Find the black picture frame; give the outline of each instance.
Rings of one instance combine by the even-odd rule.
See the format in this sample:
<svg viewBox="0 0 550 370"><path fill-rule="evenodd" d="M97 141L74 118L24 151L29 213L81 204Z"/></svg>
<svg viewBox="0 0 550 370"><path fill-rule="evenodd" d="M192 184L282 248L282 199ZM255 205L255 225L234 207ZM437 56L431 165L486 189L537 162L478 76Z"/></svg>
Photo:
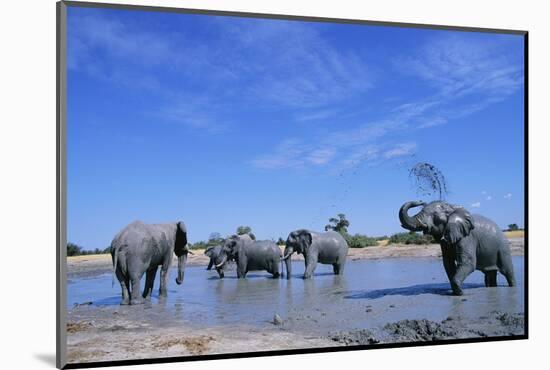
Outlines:
<svg viewBox="0 0 550 370"><path fill-rule="evenodd" d="M408 23L373 21L368 20L258 13L152 6L71 1L59 1L56 6L57 18L56 110L57 116L57 140L56 144L57 158L56 208L57 244L56 256L57 268L56 353L56 366L61 369L106 367L113 366L197 361L237 358L272 356L332 352L370 350L375 349L409 347L518 340L529 339L529 191L529 127L528 104L529 62L528 58L529 32L525 30L517 30ZM130 10L135 11L192 14L284 20L382 26L459 31L520 35L524 41L524 138L524 221L525 225L524 250L524 283L525 333L521 335L446 340L442 341L400 343L326 347L305 349L274 350L266 351L188 356L78 363L66 363L66 341L67 311L65 305L67 294L67 256L66 252L67 238L67 167L66 163L67 153L66 131L67 109L67 7L77 7Z"/></svg>

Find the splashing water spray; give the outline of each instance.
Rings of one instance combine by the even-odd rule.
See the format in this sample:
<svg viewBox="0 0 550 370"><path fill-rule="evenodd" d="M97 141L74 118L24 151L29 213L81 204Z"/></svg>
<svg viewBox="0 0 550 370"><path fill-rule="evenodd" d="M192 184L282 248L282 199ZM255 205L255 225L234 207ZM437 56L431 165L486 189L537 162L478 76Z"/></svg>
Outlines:
<svg viewBox="0 0 550 370"><path fill-rule="evenodd" d="M414 181L416 190L419 195L431 196L435 195L439 195L439 200L443 200L446 194L448 193L446 180L442 172L438 168L431 164L426 162L419 162L412 167L409 171L409 177Z"/></svg>

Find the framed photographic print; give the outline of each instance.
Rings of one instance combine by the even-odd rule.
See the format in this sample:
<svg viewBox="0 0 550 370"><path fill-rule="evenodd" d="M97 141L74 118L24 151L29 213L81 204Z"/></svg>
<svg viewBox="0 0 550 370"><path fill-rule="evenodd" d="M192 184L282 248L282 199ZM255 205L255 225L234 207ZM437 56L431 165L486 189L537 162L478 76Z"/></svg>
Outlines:
<svg viewBox="0 0 550 370"><path fill-rule="evenodd" d="M58 143L57 367L68 368L257 356L520 339L528 336L527 313L527 32L358 20L76 2L57 3L58 49L57 81Z"/></svg>

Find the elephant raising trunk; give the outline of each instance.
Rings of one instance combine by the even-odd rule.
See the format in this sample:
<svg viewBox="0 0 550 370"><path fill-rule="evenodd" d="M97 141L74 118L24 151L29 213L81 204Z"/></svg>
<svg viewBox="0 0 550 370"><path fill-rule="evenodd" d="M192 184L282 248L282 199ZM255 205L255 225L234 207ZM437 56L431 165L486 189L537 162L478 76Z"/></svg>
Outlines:
<svg viewBox="0 0 550 370"><path fill-rule="evenodd" d="M411 231L422 231L422 225L416 217L410 217L408 214L408 210L411 208L425 205L425 203L421 201L413 201L405 203L400 209L399 212L399 217L402 227Z"/></svg>

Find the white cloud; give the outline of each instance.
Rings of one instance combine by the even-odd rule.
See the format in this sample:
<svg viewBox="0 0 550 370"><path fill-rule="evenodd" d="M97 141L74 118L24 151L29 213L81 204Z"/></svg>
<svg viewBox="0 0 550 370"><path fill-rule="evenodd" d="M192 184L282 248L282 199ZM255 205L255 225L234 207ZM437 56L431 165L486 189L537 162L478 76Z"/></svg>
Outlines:
<svg viewBox="0 0 550 370"><path fill-rule="evenodd" d="M472 203L471 206L473 208L480 208L481 206L481 202L474 202L476 203Z"/></svg>
<svg viewBox="0 0 550 370"><path fill-rule="evenodd" d="M487 193L488 192L484 190L480 193L483 195L486 195Z"/></svg>
<svg viewBox="0 0 550 370"><path fill-rule="evenodd" d="M409 155L413 154L415 151L417 146L416 143L405 143L403 144L399 144L392 148L388 150L383 154L386 159L390 159Z"/></svg>
<svg viewBox="0 0 550 370"><path fill-rule="evenodd" d="M512 194L510 193L508 193L504 195L504 198L507 199L511 199L512 198Z"/></svg>
<svg viewBox="0 0 550 370"><path fill-rule="evenodd" d="M486 200L490 201L491 199L492 201L492 195L491 197L490 195L486 197Z"/></svg>
<svg viewBox="0 0 550 370"><path fill-rule="evenodd" d="M321 165L326 163L330 161L334 156L336 152L334 148L323 148L321 149L316 149L311 151L306 158L306 162L307 161L315 165Z"/></svg>

